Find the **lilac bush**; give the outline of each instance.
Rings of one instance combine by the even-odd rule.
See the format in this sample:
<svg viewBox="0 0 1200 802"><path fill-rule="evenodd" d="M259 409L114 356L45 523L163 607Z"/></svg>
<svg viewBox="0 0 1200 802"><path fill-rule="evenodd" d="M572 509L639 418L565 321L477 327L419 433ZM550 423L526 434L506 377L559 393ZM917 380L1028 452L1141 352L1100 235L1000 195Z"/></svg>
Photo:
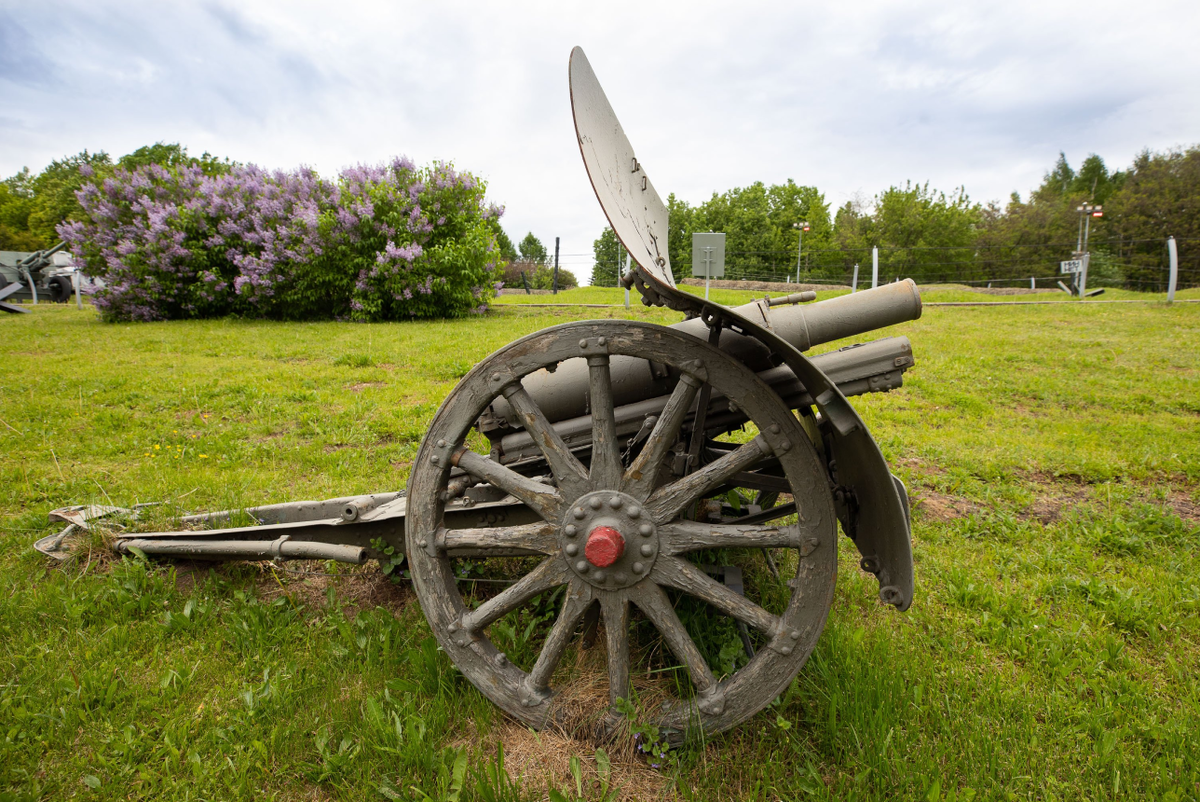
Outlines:
<svg viewBox="0 0 1200 802"><path fill-rule="evenodd" d="M88 274L105 279L106 285L93 300L107 321L157 320L235 315L281 319L349 319L366 321L451 316L483 311L494 292L499 256L491 222L503 209L486 203L483 183L443 162L420 169L403 157L388 164L348 168L334 181L323 180L311 169L269 172L250 164L212 175L195 166L151 166L119 171L99 184L88 184L77 194L85 215L60 226L58 231Z"/></svg>

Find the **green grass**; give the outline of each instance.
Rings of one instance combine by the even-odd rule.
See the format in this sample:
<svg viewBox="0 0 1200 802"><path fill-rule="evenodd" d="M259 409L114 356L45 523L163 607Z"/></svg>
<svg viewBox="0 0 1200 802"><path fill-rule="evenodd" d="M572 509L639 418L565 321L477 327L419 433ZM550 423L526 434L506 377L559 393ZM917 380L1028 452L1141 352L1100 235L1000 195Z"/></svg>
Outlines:
<svg viewBox="0 0 1200 802"><path fill-rule="evenodd" d="M52 565L29 546L49 528L44 513L70 503L167 501L150 516L400 488L430 418L458 378L492 350L526 333L567 320L614 316L673 323L679 316L659 309L504 309L469 321L378 325L211 322L104 326L89 312L41 305L31 315L6 317L0 409L0 799L341 799L453 797L457 756L466 755L462 799L546 798L544 780L504 790L494 771L502 717L437 652L412 593L379 577L374 566L306 580L255 566L200 568L110 559L99 546L74 564ZM1200 430L1200 306L1066 302L1060 306L928 308L921 320L887 331L911 337L917 361L900 391L854 401L913 497L917 598L906 615L879 607L845 540L834 611L814 656L778 704L703 748L685 749L664 776L672 794L685 799L1197 799L1200 793ZM569 302L621 303L618 290L583 288L558 295ZM932 290L926 300L980 298L964 290ZM722 292L714 299L736 304L756 295Z"/></svg>
<svg viewBox="0 0 1200 802"><path fill-rule="evenodd" d="M1087 301L1080 301L1060 292L1010 295L997 295L978 291L964 285L947 285L922 288L922 297L927 302L992 302L1049 301L1067 303L1087 303L1093 300L1121 300L1166 301L1166 293L1144 293L1121 289L1107 289L1103 295ZM607 304L616 306L624 304L624 290L620 288L594 287L589 286L562 291L557 294L508 294L497 297L496 304L503 305L546 304ZM769 294L780 295L784 293L710 288L710 300L730 306L744 304ZM1176 299L1200 300L1200 287L1177 291ZM818 301L849 293L844 289L817 291ZM698 296L704 296L704 288L681 284L680 289ZM640 298L635 290L631 295L631 306L640 307Z"/></svg>

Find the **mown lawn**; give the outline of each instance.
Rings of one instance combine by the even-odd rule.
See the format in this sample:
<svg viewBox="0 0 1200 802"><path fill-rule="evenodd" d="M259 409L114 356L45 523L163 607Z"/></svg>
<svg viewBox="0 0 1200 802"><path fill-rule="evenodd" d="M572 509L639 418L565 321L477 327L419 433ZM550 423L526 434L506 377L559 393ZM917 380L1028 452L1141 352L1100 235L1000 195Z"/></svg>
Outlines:
<svg viewBox="0 0 1200 802"><path fill-rule="evenodd" d="M376 567L309 566L305 576L260 564L218 567L112 559L98 537L70 564L53 564L30 547L51 531L45 512L68 504L161 502L141 525L167 524L175 513L402 488L429 418L460 376L488 353L516 337L562 321L613 316L673 323L677 314L640 308L632 309L499 309L482 318L453 322L378 325L218 322L105 325L87 311L41 305L31 315L4 317L0 404L0 799L534 799L579 797L568 760L581 758L583 799L602 798L593 746L549 733L536 736L507 722L438 653L411 591L386 579ZM844 541L837 599L818 649L788 693L751 722L654 770L612 746L610 779L629 798L660 794L686 799L1198 799L1200 786L1200 305L1067 303L1058 306L930 307L922 319L887 332L909 335L918 361L901 390L854 401L913 496L917 599L906 615L882 608ZM620 303L619 292L584 288L562 301ZM528 768L522 783L498 773L501 747L506 765ZM935 289L927 300L964 300L979 293ZM742 303L755 293L727 293L715 299Z"/></svg>

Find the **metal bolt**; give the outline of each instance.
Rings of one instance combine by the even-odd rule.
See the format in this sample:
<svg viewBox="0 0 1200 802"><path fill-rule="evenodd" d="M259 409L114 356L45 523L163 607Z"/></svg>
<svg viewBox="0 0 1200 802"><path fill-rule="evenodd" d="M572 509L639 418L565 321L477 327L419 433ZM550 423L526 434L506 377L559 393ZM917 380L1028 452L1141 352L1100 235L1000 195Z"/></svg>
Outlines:
<svg viewBox="0 0 1200 802"><path fill-rule="evenodd" d="M586 573L589 569L589 563L585 560L578 560L575 565L576 570L580 573Z"/></svg>
<svg viewBox="0 0 1200 802"><path fill-rule="evenodd" d="M501 374L497 373L493 373L491 377L491 381L496 382L502 381L501 380Z"/></svg>
<svg viewBox="0 0 1200 802"><path fill-rule="evenodd" d="M430 458L430 462L435 465L439 463L441 458L437 455L432 455Z"/></svg>
<svg viewBox="0 0 1200 802"><path fill-rule="evenodd" d="M598 510L602 505L601 499L597 497L594 497L589 500L589 506L594 510Z"/></svg>
<svg viewBox="0 0 1200 802"><path fill-rule="evenodd" d="M573 512L574 517L578 520L580 520L584 518L586 514L582 507L577 507Z"/></svg>
<svg viewBox="0 0 1200 802"><path fill-rule="evenodd" d="M437 446L440 448L445 448L447 444L447 442L443 439L439 439L437 442Z"/></svg>
<svg viewBox="0 0 1200 802"><path fill-rule="evenodd" d="M619 584L625 583L627 579L626 575L622 573L618 573L614 575L614 581Z"/></svg>
<svg viewBox="0 0 1200 802"><path fill-rule="evenodd" d="M564 534L568 537L575 537L578 531L576 526L572 524L568 524L564 529Z"/></svg>
<svg viewBox="0 0 1200 802"><path fill-rule="evenodd" d="M623 504L622 500L619 496L615 496L609 499L609 505L615 509L619 509Z"/></svg>
<svg viewBox="0 0 1200 802"><path fill-rule="evenodd" d="M653 525L646 523L640 525L639 530L639 534L644 537L650 537L653 532Z"/></svg>
<svg viewBox="0 0 1200 802"><path fill-rule="evenodd" d="M779 424L773 424L769 427L769 431L774 434L778 434L781 430Z"/></svg>
<svg viewBox="0 0 1200 802"><path fill-rule="evenodd" d="M654 552L654 547L650 544L643 544L640 550L643 556L648 557L652 556Z"/></svg>
<svg viewBox="0 0 1200 802"><path fill-rule="evenodd" d="M579 347L582 349L586 349L587 345L587 340L582 338L579 342Z"/></svg>
<svg viewBox="0 0 1200 802"><path fill-rule="evenodd" d="M599 337L596 343L600 346L605 346L606 344L606 338L604 337Z"/></svg>
<svg viewBox="0 0 1200 802"><path fill-rule="evenodd" d="M456 622L451 622L448 627L449 632L453 633L459 631L459 624Z"/></svg>
<svg viewBox="0 0 1200 802"><path fill-rule="evenodd" d="M571 543L573 544L567 544L564 550L568 556L575 556L578 552L578 545Z"/></svg>
<svg viewBox="0 0 1200 802"><path fill-rule="evenodd" d="M799 630L792 630L789 635L792 640L799 640L801 634Z"/></svg>
<svg viewBox="0 0 1200 802"><path fill-rule="evenodd" d="M785 655L790 655L793 650L793 646L788 645L781 647L780 651Z"/></svg>
<svg viewBox="0 0 1200 802"><path fill-rule="evenodd" d="M425 548L427 545L427 540L421 539L418 543L418 544L421 548Z"/></svg>
<svg viewBox="0 0 1200 802"><path fill-rule="evenodd" d="M606 574L602 571L596 571L594 575L594 579L599 582L603 582L606 581Z"/></svg>
<svg viewBox="0 0 1200 802"><path fill-rule="evenodd" d="M633 563L632 568L633 573L640 575L644 572L645 568L644 564L641 561Z"/></svg>
<svg viewBox="0 0 1200 802"><path fill-rule="evenodd" d="M785 439L779 442L779 449L782 453L791 449L791 444L789 440Z"/></svg>
<svg viewBox="0 0 1200 802"><path fill-rule="evenodd" d="M632 506L627 509L627 515L631 518L635 519L640 517L641 511L639 507L635 506Z"/></svg>

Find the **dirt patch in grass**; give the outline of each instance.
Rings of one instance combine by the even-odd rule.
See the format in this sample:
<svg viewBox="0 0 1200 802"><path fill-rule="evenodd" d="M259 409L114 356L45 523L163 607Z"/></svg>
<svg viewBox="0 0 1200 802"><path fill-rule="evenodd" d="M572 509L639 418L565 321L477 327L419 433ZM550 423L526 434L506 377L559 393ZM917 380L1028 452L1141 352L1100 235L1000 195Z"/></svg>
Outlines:
<svg viewBox="0 0 1200 802"><path fill-rule="evenodd" d="M1200 523L1200 502L1194 497L1180 490L1170 490L1167 495L1167 503L1178 517L1188 522Z"/></svg>
<svg viewBox="0 0 1200 802"><path fill-rule="evenodd" d="M410 586L393 582L379 570L374 563L342 573L333 574L312 568L294 567L290 565L276 566L269 561L257 563L263 573L257 584L260 597L269 600L285 595L295 603L311 608L322 608L326 605L330 588L348 619L353 619L359 611L383 607L396 615L416 598Z"/></svg>
<svg viewBox="0 0 1200 802"><path fill-rule="evenodd" d="M385 386L386 382L378 381L376 382L362 382L349 385L348 388L351 392L360 393L365 389Z"/></svg>
<svg viewBox="0 0 1200 802"><path fill-rule="evenodd" d="M571 756L579 757L585 798L599 798L601 781L595 756L596 746L554 730L538 732L519 724L505 721L497 729L497 737L504 750L506 771L528 791L551 788L569 792L571 799L575 794L575 781L570 771ZM625 801L672 798L670 781L649 767L639 758L617 754L606 748L611 762L609 787L619 789L618 799Z"/></svg>
<svg viewBox="0 0 1200 802"><path fill-rule="evenodd" d="M973 514L977 514L985 509L982 505L967 499L943 494L926 487L917 487L912 492L911 504L914 511L926 518L934 521L943 522L963 518Z"/></svg>

